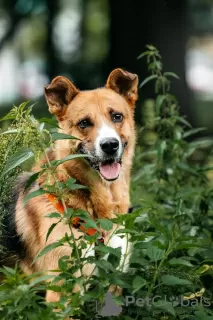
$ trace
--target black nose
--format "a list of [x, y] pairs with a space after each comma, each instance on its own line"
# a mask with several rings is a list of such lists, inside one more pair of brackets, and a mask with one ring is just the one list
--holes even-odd
[[117, 139], [113, 138], [107, 138], [102, 141], [100, 145], [102, 150], [107, 154], [110, 155], [116, 154], [114, 153], [117, 151], [119, 147], [119, 141]]

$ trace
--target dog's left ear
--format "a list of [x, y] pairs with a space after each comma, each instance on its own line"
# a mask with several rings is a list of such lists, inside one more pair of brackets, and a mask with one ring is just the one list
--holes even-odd
[[106, 87], [107, 88], [109, 88], [113, 90], [124, 97], [131, 107], [134, 108], [136, 102], [138, 98], [138, 76], [135, 74], [133, 74], [122, 69], [118, 68], [119, 69], [114, 69], [110, 74], [107, 80]]

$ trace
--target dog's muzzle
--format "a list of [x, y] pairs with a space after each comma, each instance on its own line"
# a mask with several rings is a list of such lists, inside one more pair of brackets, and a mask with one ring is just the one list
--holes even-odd
[[100, 144], [101, 154], [97, 156], [96, 150], [88, 151], [84, 142], [79, 144], [78, 152], [89, 155], [91, 156], [85, 159], [94, 170], [98, 171], [102, 178], [107, 181], [113, 181], [119, 178], [122, 165], [122, 158], [123, 152], [127, 145], [126, 142], [122, 144], [122, 151], [119, 150], [120, 146], [120, 142], [115, 138], [104, 138]]

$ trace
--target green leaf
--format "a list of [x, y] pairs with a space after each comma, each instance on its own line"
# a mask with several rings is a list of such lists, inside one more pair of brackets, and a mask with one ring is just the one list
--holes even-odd
[[111, 263], [114, 268], [118, 268], [119, 266], [121, 256], [121, 252], [120, 248], [116, 248], [116, 250], [119, 249], [120, 256], [119, 257], [113, 254], [109, 254], [107, 260], [107, 261]]
[[198, 243], [189, 242], [185, 242], [183, 243], [177, 244], [175, 248], [175, 250], [180, 250], [192, 248], [199, 248], [202, 246]]
[[61, 217], [62, 217], [60, 213], [56, 212], [52, 212], [54, 213], [50, 213], [45, 216], [45, 217], [52, 218], [57, 218], [61, 219]]
[[[8, 114], [7, 113], [4, 117], [0, 118], [0, 121], [9, 120], [13, 120], [17, 119], [18, 114], [19, 116], [22, 115], [25, 108], [29, 102], [30, 101], [25, 101], [27, 102], [23, 102], [19, 107], [13, 106], [13, 107]], [[33, 105], [29, 107], [28, 106], [28, 110], [31, 110], [33, 106]]]
[[90, 218], [89, 219], [85, 219], [85, 222], [87, 223], [83, 223], [83, 226], [86, 228], [91, 228], [98, 229], [96, 222]]
[[43, 169], [42, 171], [36, 172], [36, 173], [31, 175], [29, 179], [27, 181], [24, 188], [25, 192], [33, 183], [34, 182], [37, 180], [40, 175], [41, 174], [45, 171]]
[[34, 154], [31, 149], [27, 148], [20, 148], [20, 149], [8, 159], [6, 163], [3, 171], [2, 174], [3, 175], [7, 174], [10, 171], [14, 169], [19, 166], [26, 161], [34, 157]]
[[74, 216], [78, 216], [76, 215], [75, 214], [76, 211], [74, 209], [70, 208], [66, 208], [66, 210], [63, 215], [66, 220], [67, 218], [67, 220], [73, 217]]
[[111, 221], [107, 219], [99, 219], [96, 221], [100, 223], [100, 227], [105, 230], [108, 231], [112, 229], [113, 228], [113, 224], [112, 221]]
[[179, 116], [175, 117], [175, 119], [176, 119], [181, 123], [190, 128], [192, 127], [190, 123], [184, 118]]
[[4, 267], [0, 268], [0, 272], [1, 272], [6, 276], [8, 277], [13, 276], [16, 274], [17, 270], [6, 266], [2, 266]]
[[181, 265], [189, 267], [193, 267], [193, 265], [188, 261], [181, 258], [173, 258], [171, 259], [167, 262], [171, 265]]
[[41, 189], [37, 189], [39, 190], [36, 190], [32, 192], [30, 192], [26, 197], [25, 195], [24, 202], [25, 204], [31, 199], [38, 196], [42, 196], [41, 195], [49, 193], [49, 191]]
[[184, 163], [181, 163], [181, 162], [177, 164], [177, 167], [196, 176], [199, 176], [198, 172], [196, 170]]
[[191, 142], [191, 143], [189, 144], [191, 149], [191, 147], [194, 148], [208, 148], [212, 147], [213, 143], [212, 139], [199, 139], [201, 140]]
[[158, 77], [158, 76], [154, 74], [155, 75], [152, 75], [148, 77], [145, 79], [144, 80], [140, 85], [139, 88], [142, 88], [145, 84], [154, 79], [157, 79]]
[[18, 129], [10, 129], [12, 130], [8, 130], [1, 133], [1, 135], [7, 134], [11, 134], [18, 133]]
[[58, 121], [54, 118], [50, 119], [52, 118], [46, 118], [44, 117], [37, 120], [41, 123], [45, 123], [52, 127], [56, 128], [60, 128], [58, 125]]
[[119, 234], [120, 235], [129, 233], [128, 234], [138, 235], [138, 232], [135, 230], [134, 229], [122, 228], [123, 229], [116, 230], [115, 234]]
[[70, 178], [66, 181], [66, 185], [69, 189], [70, 190], [86, 189], [90, 189], [88, 188], [90, 187], [82, 185], [74, 183], [76, 182], [76, 179]]
[[113, 248], [106, 245], [97, 245], [99, 246], [95, 246], [95, 251], [104, 253], [109, 254], [111, 254], [118, 257], [119, 259], [121, 256], [121, 249], [119, 248]]
[[76, 179], [75, 179], [71, 177], [68, 179], [67, 178], [66, 185], [67, 187], [72, 186], [75, 182], [76, 184]]
[[145, 56], [149, 55], [150, 53], [150, 51], [146, 51], [142, 53], [137, 57], [138, 60], [144, 57]]
[[110, 283], [118, 286], [121, 288], [126, 288], [131, 289], [131, 284], [126, 281], [123, 280], [118, 277], [115, 276], [117, 275], [109, 274], [109, 279]]
[[[5, 304], [6, 300], [7, 302], [10, 301], [11, 301], [11, 294], [7, 294], [3, 293], [5, 294], [0, 295], [0, 302], [2, 302], [3, 300], [4, 304], [0, 304], [3, 305]], [[7, 318], [2, 318], [5, 319]]]
[[46, 243], [51, 233], [56, 226], [57, 226], [58, 222], [57, 223], [53, 223], [48, 230], [47, 234], [46, 235]]
[[150, 44], [147, 44], [146, 46], [149, 50], [153, 51], [157, 51], [157, 48]]
[[102, 259], [103, 260], [96, 260], [95, 262], [96, 266], [100, 268], [101, 269], [105, 270], [106, 271], [114, 271], [114, 269], [110, 262], [107, 261]]
[[213, 166], [209, 166], [209, 167], [198, 168], [198, 172], [212, 171], [213, 170]]
[[54, 277], [53, 275], [44, 275], [39, 277], [38, 277], [30, 282], [29, 287], [32, 287], [40, 283], [48, 280]]
[[53, 141], [60, 140], [68, 139], [81, 140], [81, 139], [75, 137], [64, 133], [56, 132], [52, 132], [51, 135]]
[[56, 292], [61, 292], [62, 291], [62, 287], [58, 285], [54, 285], [51, 283], [49, 284], [48, 282], [48, 290], [50, 290]]
[[20, 104], [18, 108], [21, 112], [23, 112], [25, 108], [26, 108], [30, 101], [29, 99], [28, 101], [26, 101]]
[[76, 216], [86, 221], [87, 219], [91, 220], [91, 217], [89, 213], [88, 212], [81, 209], [76, 209], [74, 210], [70, 208], [67, 208], [67, 211], [70, 211], [70, 217], [72, 217]]
[[176, 316], [176, 313], [174, 308], [172, 302], [170, 302], [163, 300], [157, 300], [159, 301], [154, 301], [154, 307], [155, 307], [171, 314], [174, 316]]
[[166, 285], [170, 286], [171, 284], [171, 286], [176, 285], [191, 285], [192, 283], [192, 282], [186, 279], [182, 279], [172, 275], [163, 275], [161, 278], [162, 282]]
[[134, 277], [132, 284], [132, 290], [133, 288], [132, 294], [136, 293], [139, 290], [146, 285], [147, 281], [146, 283], [146, 280], [139, 276], [135, 276], [137, 277]]
[[25, 282], [27, 283], [32, 281], [30, 280], [36, 279], [34, 278], [42, 276], [45, 274], [41, 272], [35, 272], [35, 273], [25, 276]]
[[156, 99], [156, 112], [158, 116], [160, 113], [161, 107], [164, 101], [166, 100], [166, 96], [164, 95], [158, 95]]
[[147, 250], [147, 254], [151, 261], [156, 261], [160, 260], [164, 257], [165, 251], [166, 250], [163, 250], [155, 246], [151, 245], [150, 246]]
[[173, 77], [179, 80], [180, 79], [179, 76], [178, 77], [175, 73], [171, 72], [164, 72], [164, 76], [167, 76], [165, 77], [169, 76]]
[[212, 265], [208, 265], [207, 264], [203, 265], [196, 270], [197, 275], [198, 274], [202, 274], [208, 272], [208, 271], [213, 269], [213, 266]]
[[202, 188], [195, 188], [197, 187], [191, 188], [192, 187], [188, 188], [184, 188], [176, 193], [176, 197], [177, 199], [180, 198], [188, 198], [194, 196], [200, 195], [202, 191]]
[[61, 242], [57, 241], [59, 242], [54, 242], [44, 247], [45, 248], [41, 250], [35, 259], [36, 262], [38, 259], [54, 249], [60, 246], [62, 246]]
[[73, 184], [73, 186], [68, 189], [72, 190], [87, 189], [89, 189], [89, 187], [83, 185], [77, 184]]
[[92, 158], [92, 156], [83, 154], [73, 154], [75, 155], [70, 155], [60, 160], [55, 160], [51, 161], [51, 163], [53, 166], [57, 166], [67, 161], [68, 161], [79, 158]]
[[14, 108], [18, 109], [16, 108], [18, 107], [14, 107], [9, 113], [4, 116], [5, 117], [0, 118], [0, 121], [10, 120], [14, 120], [16, 117], [16, 113], [15, 115]]
[[208, 129], [206, 128], [202, 127], [204, 128], [197, 128], [189, 130], [184, 133], [183, 134], [183, 138], [186, 138], [187, 137], [203, 131], [205, 131]]

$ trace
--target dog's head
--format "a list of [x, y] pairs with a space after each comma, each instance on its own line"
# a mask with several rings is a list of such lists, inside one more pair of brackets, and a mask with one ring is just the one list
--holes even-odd
[[91, 156], [85, 159], [92, 169], [98, 171], [102, 178], [108, 181], [116, 180], [119, 176], [122, 164], [126, 161], [129, 162], [132, 158], [135, 140], [134, 125], [134, 109], [137, 96], [138, 78], [136, 74], [132, 74], [121, 69], [115, 69], [110, 73], [105, 87], [88, 91], [79, 91], [67, 78], [60, 76], [54, 78], [50, 85], [45, 86], [45, 95], [49, 108], [50, 113], [55, 114], [58, 120], [60, 126], [65, 133], [72, 135], [80, 139], [73, 141], [69, 145], [70, 153], [82, 153]]

